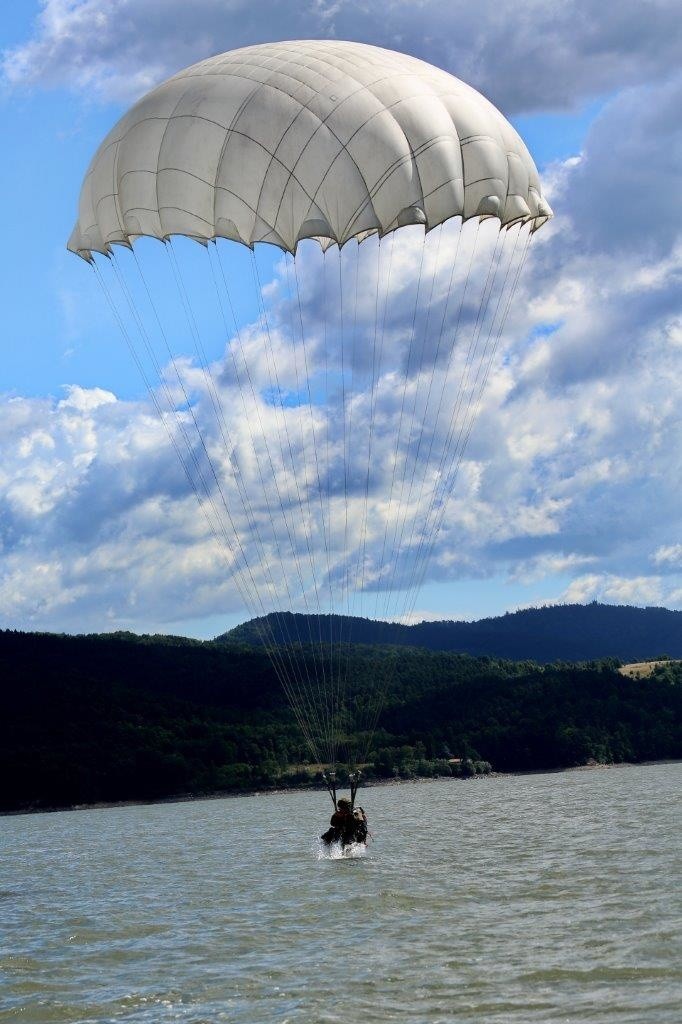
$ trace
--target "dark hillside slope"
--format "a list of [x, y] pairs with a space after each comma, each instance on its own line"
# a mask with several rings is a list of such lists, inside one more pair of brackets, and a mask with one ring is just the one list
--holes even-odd
[[[306, 747], [264, 651], [227, 644], [184, 642], [180, 639], [125, 636], [78, 637], [0, 632], [0, 810], [243, 790], [315, 782], [317, 769], [305, 769]], [[612, 662], [542, 665], [405, 647], [383, 648], [355, 646], [351, 649], [347, 692], [350, 723], [356, 697], [361, 704], [383, 668], [390, 680], [378, 731], [370, 739], [368, 777], [457, 775], [450, 756], [502, 770], [562, 768], [589, 761], [650, 760], [682, 757], [682, 663], [664, 664], [645, 679], [624, 678]], [[360, 743], [362, 737], [350, 734], [349, 743]], [[309, 650], [297, 656], [311, 659]]]
[[[333, 616], [329, 625], [335, 637], [366, 644], [395, 644], [518, 660], [531, 659], [540, 662], [592, 660], [611, 657], [626, 661], [637, 661], [655, 657], [660, 654], [682, 659], [682, 612], [659, 608], [640, 608], [596, 603], [561, 605], [527, 609], [473, 622], [453, 621], [424, 622], [410, 626], [364, 619]], [[306, 616], [286, 613], [270, 617], [270, 626], [280, 640], [285, 628], [291, 636], [317, 635], [318, 621], [314, 616], [309, 624]], [[261, 644], [257, 618], [239, 626], [216, 639], [221, 642]]]

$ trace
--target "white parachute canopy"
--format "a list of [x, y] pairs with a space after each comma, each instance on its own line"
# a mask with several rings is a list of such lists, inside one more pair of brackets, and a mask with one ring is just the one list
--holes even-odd
[[[90, 262], [176, 454], [229, 579], [252, 616], [315, 762], [358, 764], [368, 757], [379, 710], [391, 683], [396, 659], [385, 657], [373, 675], [374, 690], [353, 678], [354, 616], [409, 620], [444, 522], [462, 460], [505, 330], [532, 234], [551, 216], [532, 159], [516, 131], [484, 97], [454, 77], [412, 57], [371, 46], [339, 41], [296, 41], [248, 47], [211, 58], [181, 72], [137, 102], [101, 143], [82, 184], [78, 219], [68, 248]], [[283, 250], [268, 289], [263, 288], [255, 242], [269, 243]], [[237, 310], [250, 274], [253, 294], [250, 323]], [[150, 259], [143, 237], [163, 240], [159, 260]], [[186, 358], [175, 359], [178, 339]]]
[[453, 217], [495, 216], [504, 226], [523, 220], [538, 228], [552, 213], [542, 197], [537, 170], [521, 138], [494, 106], [459, 79], [410, 56], [358, 43], [313, 40], [260, 45], [218, 55], [182, 71], [136, 103], [101, 143], [83, 184], [78, 221], [68, 247], [83, 255], [107, 251], [113, 242], [129, 243], [141, 235], [164, 239], [177, 233], [204, 241], [222, 237], [246, 243], [269, 242], [293, 253], [300, 239], [314, 237], [341, 244], [372, 232], [385, 233], [406, 224], [424, 224], [428, 230]]

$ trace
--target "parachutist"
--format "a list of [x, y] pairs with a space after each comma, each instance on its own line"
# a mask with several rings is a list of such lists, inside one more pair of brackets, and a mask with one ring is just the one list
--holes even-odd
[[330, 820], [330, 828], [320, 837], [323, 843], [328, 846], [339, 841], [343, 847], [356, 843], [362, 844], [366, 843], [368, 831], [366, 814], [361, 807], [353, 811], [350, 799], [343, 797], [338, 800], [334, 813]]

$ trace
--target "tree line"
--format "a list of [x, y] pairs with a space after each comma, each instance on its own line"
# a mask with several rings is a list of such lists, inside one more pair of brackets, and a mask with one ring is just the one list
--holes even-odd
[[[79, 637], [0, 631], [0, 672], [3, 708], [0, 754], [0, 810], [13, 810], [303, 785], [322, 783], [266, 655], [259, 648], [170, 637], [140, 637], [130, 634]], [[368, 697], [370, 680], [388, 664], [385, 703], [367, 755], [366, 776], [381, 778], [473, 774], [477, 772], [556, 769], [588, 763], [680, 758], [682, 749], [682, 666], [666, 663], [645, 680], [622, 677], [613, 658], [584, 663], [515, 661], [393, 646], [380, 648], [359, 645], [351, 648], [349, 706]], [[360, 751], [367, 736], [355, 735], [349, 711], [347, 745]], [[311, 657], [302, 647], [299, 658]]]

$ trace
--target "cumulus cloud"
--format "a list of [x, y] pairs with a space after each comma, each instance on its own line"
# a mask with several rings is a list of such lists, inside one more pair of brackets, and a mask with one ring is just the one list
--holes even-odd
[[679, 607], [682, 600], [682, 588], [668, 584], [656, 576], [625, 577], [609, 574], [589, 574], [576, 578], [562, 595], [562, 601], [583, 603], [594, 600], [612, 603], [645, 606], [656, 606]]
[[132, 613], [145, 619], [145, 604], [155, 609], [149, 621], [164, 603], [169, 614], [190, 580], [200, 593], [206, 579], [217, 580], [215, 549], [200, 557], [206, 542], [194, 503], [185, 501], [180, 470], [160, 422], [144, 405], [117, 401], [114, 395], [99, 389], [70, 388], [62, 401], [15, 398], [4, 400], [1, 417], [5, 457], [0, 478], [0, 545], [2, 552], [2, 572], [0, 576], [0, 613], [5, 621], [27, 627], [58, 623], [64, 628], [85, 628], [108, 622], [118, 626], [131, 622]]
[[[214, 360], [211, 377], [188, 355], [164, 366], [163, 383], [153, 394], [166, 416], [161, 423], [148, 402], [121, 402], [106, 390], [72, 388], [61, 401], [10, 399], [5, 403], [2, 496], [5, 573], [0, 591], [0, 611], [7, 620], [29, 626], [58, 624], [64, 629], [175, 621], [204, 614], [276, 606], [327, 611], [330, 582], [338, 610], [414, 619], [404, 588], [418, 581], [425, 535], [434, 545], [426, 579], [445, 580], [505, 574], [523, 583], [575, 576], [561, 599], [681, 604], [682, 592], [676, 579], [682, 440], [677, 346], [670, 339], [671, 306], [680, 271], [675, 249], [642, 263], [605, 253], [593, 258], [570, 240], [571, 196], [578, 187], [575, 162], [563, 170], [558, 219], [570, 227], [538, 234], [503, 332], [478, 420], [456, 475], [456, 448], [444, 465], [455, 394], [469, 395], [476, 370], [466, 376], [466, 352], [494, 335], [495, 288], [481, 320], [477, 314], [495, 247], [496, 229], [490, 222], [478, 231], [476, 271], [466, 280], [467, 254], [477, 232], [451, 225], [430, 234], [424, 250], [418, 228], [343, 251], [340, 277], [337, 252], [322, 255], [312, 242], [301, 248], [297, 275], [283, 257], [263, 291], [267, 316], [238, 330], [227, 325], [225, 353]], [[169, 336], [183, 312], [159, 281], [164, 299], [160, 309]], [[208, 290], [196, 305], [220, 323], [218, 298]], [[193, 258], [219, 263], [219, 254], [192, 247]], [[135, 267], [125, 254], [117, 259], [124, 276]], [[504, 244], [512, 266], [516, 247], [511, 233]], [[160, 336], [156, 362], [164, 362]]]
[[480, 3], [396, 0], [377, 6], [353, 0], [314, 0], [294, 5], [277, 0], [163, 0], [45, 0], [31, 38], [5, 53], [4, 80], [13, 85], [60, 85], [106, 99], [135, 97], [179, 69], [212, 53], [268, 40], [327, 37], [359, 41], [401, 49], [446, 68], [482, 90], [506, 112], [570, 109], [585, 99], [638, 83], [660, 79], [680, 64], [682, 29], [679, 5], [672, 0], [653, 0], [644, 6], [636, 0], [624, 0], [615, 7], [592, 0], [500, 2], [485, 0]]
[[[472, 376], [464, 376], [468, 344], [478, 329], [481, 345], [498, 333], [476, 317], [490, 252], [490, 224], [481, 228], [481, 261], [459, 315], [466, 264], [466, 243], [449, 286], [458, 233], [454, 225], [430, 234], [424, 256], [419, 230], [343, 251], [340, 298], [337, 253], [324, 257], [308, 242], [300, 250], [298, 283], [287, 258], [262, 283], [267, 318], [234, 329], [229, 321], [213, 340], [215, 388], [190, 352], [170, 363], [161, 346], [154, 360], [164, 371], [153, 398], [165, 413], [160, 421], [151, 400], [125, 403], [104, 388], [70, 388], [60, 400], [8, 397], [2, 402], [0, 488], [0, 617], [26, 627], [79, 629], [159, 624], [241, 609], [258, 590], [264, 605], [327, 610], [330, 580], [345, 610], [393, 617], [418, 614], [390, 584], [409, 585], [431, 527], [437, 526], [427, 580], [499, 577], [561, 589], [552, 599], [682, 605], [679, 486], [682, 478], [682, 376], [679, 81], [672, 4], [621, 5], [618, 13], [596, 5], [513, 5], [490, 17], [485, 6], [453, 8], [395, 2], [379, 16], [345, 2], [302, 10], [269, 6], [268, 36], [337, 35], [403, 47], [444, 65], [483, 88], [507, 109], [545, 109], [628, 84], [603, 108], [580, 155], [550, 169], [546, 180], [557, 218], [536, 236], [481, 398], [481, 411], [455, 475], [442, 465], [457, 386], [475, 396]], [[257, 39], [265, 5], [178, 4], [175, 24], [172, 4], [50, 0], [30, 42], [5, 57], [5, 76], [15, 83], [67, 84], [107, 98], [143, 88], [197, 57]], [[197, 302], [204, 322], [222, 323], [214, 292]], [[169, 338], [184, 314], [163, 289]]]
[[682, 128], [679, 113], [682, 102], [682, 75], [679, 71], [662, 82], [625, 90], [608, 104], [593, 124], [586, 141], [587, 159], [583, 159], [571, 175], [571, 212], [573, 228], [584, 247], [597, 252], [619, 253], [624, 250], [638, 255], [643, 265], [633, 269], [636, 286], [646, 283], [647, 268], [653, 291], [657, 283], [646, 264], [653, 257], [658, 260], [677, 243], [682, 216], [682, 197], [678, 182], [682, 161]]
[[656, 566], [663, 567], [682, 568], [682, 544], [672, 544], [659, 547], [655, 552], [653, 556], [653, 561]]

